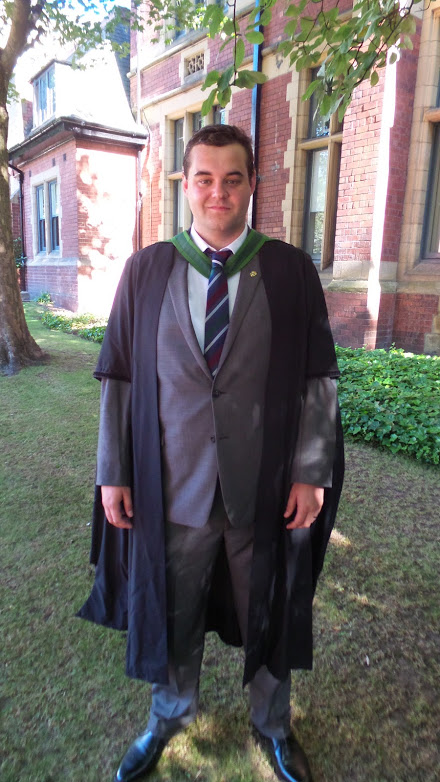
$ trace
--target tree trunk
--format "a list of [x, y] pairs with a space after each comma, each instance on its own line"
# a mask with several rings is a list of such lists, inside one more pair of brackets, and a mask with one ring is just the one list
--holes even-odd
[[19, 287], [13, 250], [12, 225], [9, 191], [7, 145], [8, 116], [6, 108], [6, 95], [2, 93], [0, 104], [0, 374], [12, 375], [28, 365], [44, 363], [48, 358], [31, 336], [27, 327]]

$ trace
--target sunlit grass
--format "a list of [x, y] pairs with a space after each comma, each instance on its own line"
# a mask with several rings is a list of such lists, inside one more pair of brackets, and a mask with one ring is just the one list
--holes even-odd
[[[150, 702], [150, 686], [124, 677], [125, 636], [76, 619], [74, 615], [87, 596], [94, 577], [88, 559], [98, 412], [99, 384], [90, 377], [100, 348], [76, 337], [43, 329], [32, 307], [28, 309], [29, 324], [38, 341], [44, 337], [51, 354], [51, 363], [0, 380], [1, 492], [2, 605], [3, 711], [0, 778], [4, 782], [109, 782], [128, 743], [145, 726]], [[347, 449], [347, 477], [338, 517], [315, 600], [315, 670], [293, 674], [292, 704], [294, 728], [310, 756], [316, 782], [437, 782], [440, 763], [438, 728], [440, 720], [440, 611], [438, 598], [440, 485], [437, 468], [353, 442]], [[200, 719], [169, 744], [155, 773], [148, 778], [156, 782], [275, 782], [270, 766], [250, 737], [246, 693], [241, 689], [242, 657], [240, 650], [226, 648], [211, 634], [206, 643], [201, 689]]]

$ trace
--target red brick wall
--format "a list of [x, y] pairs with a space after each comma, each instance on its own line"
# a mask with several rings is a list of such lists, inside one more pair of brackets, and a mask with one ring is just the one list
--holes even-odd
[[60, 177], [60, 194], [61, 217], [60, 222], [63, 257], [70, 257], [77, 256], [78, 251], [76, 202], [75, 189], [75, 141], [72, 140], [28, 163], [20, 165], [24, 173], [25, 230], [26, 250], [28, 259], [33, 259], [35, 246], [32, 221], [32, 205], [35, 194], [31, 189], [31, 178], [44, 173], [54, 166], [58, 166]]
[[[108, 311], [125, 259], [133, 252], [136, 233], [136, 152], [115, 146], [86, 142], [79, 145], [73, 138], [61, 146], [22, 166], [25, 176], [25, 204], [26, 250], [29, 261], [27, 272], [28, 291], [32, 299], [48, 291], [56, 305], [69, 309], [87, 309]], [[32, 205], [35, 193], [31, 184], [32, 178], [49, 171], [54, 166], [58, 166], [60, 189], [60, 233], [61, 255], [53, 254], [39, 258], [34, 256], [35, 247], [32, 220]]]
[[[407, 169], [420, 35], [420, 22], [414, 40], [414, 51], [404, 51], [396, 66], [395, 105], [388, 136], [386, 132], [386, 110], [392, 107], [393, 94], [384, 98], [385, 72], [381, 71], [378, 85], [372, 90], [368, 84], [361, 85], [356, 91], [345, 118], [339, 188], [335, 249], [335, 261], [369, 263], [375, 253], [375, 263], [389, 262], [397, 263], [398, 259], [407, 175]], [[411, 350], [423, 350], [424, 333], [430, 332], [433, 312], [431, 297], [422, 295], [417, 301], [417, 326], [411, 326], [409, 318], [414, 298], [407, 294], [381, 293], [376, 316], [372, 317], [367, 308], [366, 293], [362, 312], [359, 307], [363, 294], [346, 291], [340, 293], [332, 292], [327, 293], [333, 330], [336, 340], [344, 345], [375, 347], [389, 347], [393, 341]], [[384, 198], [384, 209], [376, 214], [377, 227], [384, 232], [377, 237], [373, 236], [373, 217], [378, 198]], [[379, 161], [379, 145], [382, 130], [384, 134], [381, 140], [390, 155]], [[386, 175], [382, 184], [377, 176], [382, 173]], [[348, 273], [345, 278], [352, 279], [352, 274]]]
[[43, 293], [49, 292], [53, 301], [57, 307], [63, 308], [69, 310], [76, 311], [78, 302], [77, 268], [76, 265], [64, 266], [48, 266], [38, 265], [28, 267], [27, 274], [27, 288], [31, 299], [36, 299]]
[[126, 259], [135, 250], [136, 220], [136, 151], [126, 150], [118, 146], [104, 145], [94, 142], [78, 141], [76, 156], [76, 175], [71, 185], [78, 202], [78, 243], [80, 260], [85, 263], [109, 263]]
[[282, 202], [285, 197], [286, 185], [289, 180], [289, 170], [284, 168], [284, 157], [291, 132], [291, 119], [289, 115], [289, 105], [286, 99], [287, 86], [291, 80], [290, 73], [277, 77], [263, 85], [261, 99], [260, 124], [260, 141], [258, 171], [260, 178], [257, 190], [257, 213], [256, 228], [270, 236], [285, 239], [285, 230], [283, 223]]
[[[420, 31], [418, 22], [418, 33], [414, 39], [414, 51], [403, 53], [396, 67], [395, 113], [385, 141], [389, 139], [389, 169], [382, 193], [378, 183], [379, 145], [381, 139], [385, 78], [385, 72], [381, 71], [378, 85], [373, 89], [367, 83], [357, 89], [345, 118], [340, 173], [334, 260], [367, 270], [375, 249], [375, 263], [397, 263], [401, 230]], [[378, 288], [380, 298], [373, 309], [369, 311], [367, 292], [328, 290], [326, 296], [335, 337], [341, 345], [376, 347], [388, 347], [393, 341], [412, 350], [423, 350], [424, 333], [430, 332], [433, 315], [437, 314], [438, 297], [385, 293]], [[261, 96], [259, 175], [261, 180], [257, 192], [257, 228], [272, 236], [284, 238], [282, 206], [290, 173], [284, 167], [284, 157], [291, 132], [291, 119], [285, 91], [292, 75], [286, 74], [274, 78], [263, 86]], [[142, 215], [142, 233], [144, 245], [157, 240], [159, 227], [163, 222], [163, 215], [159, 213], [160, 202], [165, 196], [158, 187], [163, 163], [159, 160], [159, 151], [163, 143], [158, 126], [152, 126], [149, 148], [146, 155], [142, 174], [144, 193]], [[143, 72], [141, 84], [143, 100], [166, 93], [181, 86], [179, 67], [183, 54], [180, 50]], [[250, 131], [251, 115], [251, 91], [240, 91], [234, 95], [229, 107], [229, 122]], [[273, 10], [273, 19], [265, 29], [265, 46], [274, 45], [283, 38], [285, 4], [277, 3]], [[210, 53], [210, 69], [222, 69], [230, 60], [229, 50], [219, 51], [219, 41], [208, 41]], [[373, 246], [373, 217], [379, 225], [379, 238]], [[377, 212], [378, 196], [384, 197], [384, 210]], [[345, 10], [351, 6], [351, 0], [341, 0], [340, 9]], [[136, 103], [136, 80], [132, 79], [132, 98]], [[310, 3], [310, 14], [317, 11], [316, 3]], [[333, 0], [325, 0], [325, 8], [335, 5]], [[346, 276], [348, 281], [356, 275], [350, 271]], [[149, 33], [145, 33], [143, 45], [147, 45]], [[247, 43], [247, 54], [251, 54], [253, 48]]]
[[407, 177], [407, 170], [417, 70], [417, 65], [420, 41], [420, 20], [418, 26], [418, 33], [413, 39], [414, 47], [412, 51], [404, 50], [399, 61], [396, 65], [397, 77], [394, 121], [390, 133], [390, 148], [388, 188], [382, 251], [382, 261], [398, 261], [404, 202]]
[[329, 317], [335, 341], [343, 347], [362, 347], [369, 338], [373, 325], [367, 306], [367, 293], [350, 293], [331, 291], [326, 291], [325, 294]]
[[393, 333], [393, 341], [396, 346], [412, 352], [419, 353], [423, 352], [424, 346], [424, 334], [431, 333], [433, 317], [438, 315], [439, 295], [409, 294], [397, 294]]
[[141, 218], [141, 228], [142, 246], [146, 246], [157, 241], [159, 237], [159, 228], [163, 221], [163, 216], [160, 210], [160, 200], [162, 196], [160, 184], [160, 178], [162, 170], [162, 163], [159, 154], [163, 141], [160, 133], [160, 129], [158, 124], [150, 126], [150, 135], [144, 157], [142, 171], [142, 193], [143, 191]]
[[369, 261], [371, 254], [371, 237], [377, 170], [378, 149], [380, 133], [383, 84], [384, 78], [382, 74], [378, 85], [373, 89], [364, 84], [356, 90], [351, 104], [344, 119], [344, 134], [342, 143], [335, 245], [335, 260], [340, 261]]
[[79, 259], [78, 270], [78, 306], [81, 311], [108, 312], [125, 262], [136, 248], [136, 211], [137, 207], [136, 176], [137, 157], [135, 149], [126, 150], [119, 146], [80, 139], [77, 144], [76, 159], [75, 197], [77, 202]]
[[[77, 283], [78, 232], [75, 179], [75, 142], [73, 139], [26, 164], [20, 166], [24, 172], [24, 213], [26, 254], [28, 259], [27, 276], [27, 288], [31, 298], [38, 298], [42, 293], [49, 292], [58, 306], [74, 310], [77, 306]], [[62, 253], [59, 265], [54, 257], [48, 265], [47, 259], [42, 259], [42, 263], [38, 264], [38, 258], [34, 258], [35, 244], [33, 218], [33, 202], [35, 195], [30, 178], [44, 173], [55, 166], [59, 168], [60, 193], [60, 234]]]

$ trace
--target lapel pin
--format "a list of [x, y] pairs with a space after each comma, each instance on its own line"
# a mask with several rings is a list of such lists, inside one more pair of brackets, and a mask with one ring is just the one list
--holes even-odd
[[250, 276], [253, 277], [257, 276], [257, 272], [256, 271], [252, 271], [251, 273], [250, 271]]

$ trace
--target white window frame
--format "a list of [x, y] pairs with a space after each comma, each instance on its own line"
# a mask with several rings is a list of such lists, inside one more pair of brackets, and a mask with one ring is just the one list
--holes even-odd
[[[55, 63], [50, 66], [33, 81], [34, 97], [34, 127], [38, 126], [50, 119], [55, 115], [56, 107], [56, 92], [55, 69]], [[44, 102], [41, 101], [44, 94]]]
[[[32, 219], [34, 259], [50, 258], [54, 257], [59, 258], [62, 254], [61, 226], [62, 220], [62, 215], [60, 193], [60, 179], [58, 165], [31, 178], [30, 184], [32, 196]], [[43, 212], [45, 247], [40, 250], [40, 209], [38, 200], [40, 192], [43, 196]], [[53, 211], [53, 202], [51, 198], [51, 186], [56, 182], [57, 192], [56, 215]], [[54, 222], [55, 218], [57, 227], [56, 230], [58, 241], [58, 245], [55, 244], [53, 239], [54, 233]]]

